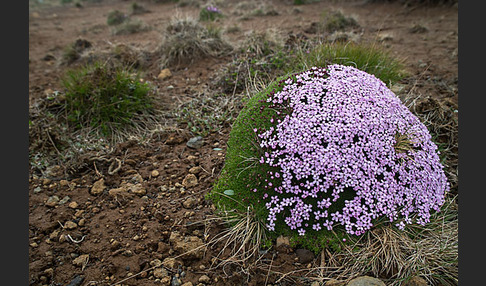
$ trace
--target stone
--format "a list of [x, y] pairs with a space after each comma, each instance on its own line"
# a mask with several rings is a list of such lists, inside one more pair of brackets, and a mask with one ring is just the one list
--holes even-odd
[[198, 180], [196, 176], [193, 174], [189, 174], [183, 179], [182, 184], [185, 188], [188, 188], [196, 186], [198, 184]]
[[54, 207], [58, 204], [60, 200], [58, 196], [54, 195], [52, 196], [50, 196], [47, 200], [45, 204], [46, 206], [50, 207]]
[[162, 70], [161, 70], [158, 76], [157, 77], [158, 79], [163, 80], [168, 78], [172, 76], [172, 74], [170, 70], [171, 69], [166, 68]]
[[153, 274], [155, 278], [159, 278], [160, 279], [164, 277], [168, 276], [168, 272], [165, 268], [161, 267], [157, 267], [159, 268], [154, 269]]
[[127, 190], [126, 186], [121, 186], [118, 188], [114, 188], [109, 190], [108, 193], [110, 196], [115, 197], [124, 197], [122, 198], [129, 196], [128, 189]]
[[172, 135], [170, 135], [165, 142], [168, 145], [174, 145], [179, 144], [183, 142], [184, 142], [184, 138], [176, 134]]
[[81, 275], [75, 275], [74, 278], [65, 286], [78, 286], [82, 285], [82, 284], [84, 281], [85, 277]]
[[63, 234], [61, 234], [58, 239], [59, 244], [60, 243], [64, 243], [63, 242], [67, 241], [67, 236]]
[[82, 210], [77, 210], [74, 215], [76, 218], [81, 217], [85, 211], [86, 210], [84, 210], [80, 209]]
[[182, 282], [179, 277], [175, 276], [174, 275], [171, 282], [171, 286], [181, 286], [182, 284]]
[[129, 183], [134, 184], [144, 183], [143, 182], [143, 177], [138, 173], [134, 174], [129, 180]]
[[46, 168], [46, 176], [51, 178], [55, 178], [60, 177], [64, 175], [64, 172], [61, 166], [57, 165], [55, 165]]
[[106, 188], [104, 179], [102, 178], [94, 183], [90, 191], [90, 194], [94, 195], [98, 195], [102, 193], [105, 189]]
[[289, 247], [290, 245], [290, 241], [289, 237], [285, 237], [281, 235], [282, 236], [277, 237], [276, 242], [276, 248], [282, 247]]
[[393, 39], [393, 35], [386, 33], [379, 33], [377, 36], [377, 38], [379, 42], [383, 42], [392, 41]]
[[62, 205], [68, 202], [71, 198], [69, 196], [65, 196], [64, 198], [59, 201], [59, 205]]
[[76, 202], [74, 201], [68, 204], [68, 206], [69, 208], [74, 209], [78, 208], [79, 204]]
[[87, 263], [89, 259], [89, 254], [84, 254], [79, 256], [72, 261], [73, 265], [81, 267]]
[[182, 286], [193, 286], [193, 283], [189, 281], [190, 282], [186, 282], [181, 285]]
[[151, 172], [151, 176], [154, 177], [158, 177], [159, 175], [159, 171], [158, 170], [154, 170]]
[[305, 264], [311, 262], [313, 259], [314, 261], [314, 254], [313, 252], [306, 249], [297, 249], [295, 252], [298, 258], [298, 261], [303, 264]]
[[67, 229], [71, 230], [77, 228], [78, 226], [75, 222], [71, 221], [67, 221], [66, 223], [65, 221], [64, 227]]
[[386, 284], [382, 281], [380, 279], [368, 276], [363, 276], [352, 279], [347, 285], [348, 286], [386, 286]]
[[191, 168], [190, 168], [188, 172], [191, 174], [197, 174], [201, 172], [202, 171], [202, 167], [198, 166], [196, 166]]
[[63, 187], [69, 187], [69, 181], [65, 180], [60, 180], [59, 183], [60, 186]]
[[198, 280], [198, 282], [206, 284], [209, 284], [211, 281], [210, 277], [206, 275], [202, 275]]
[[181, 261], [171, 257], [167, 257], [162, 261], [162, 265], [165, 267], [171, 268], [172, 269], [176, 269], [179, 265], [183, 265]]
[[158, 267], [162, 266], [162, 261], [159, 260], [161, 259], [155, 259], [149, 262], [150, 266], [154, 267]]
[[59, 234], [60, 234], [60, 230], [55, 230], [49, 235], [49, 239], [52, 240], [56, 240], [54, 239], [58, 238]]
[[52, 277], [54, 274], [54, 269], [52, 268], [48, 268], [44, 270], [44, 274], [50, 277]]
[[182, 202], [183, 207], [187, 209], [191, 209], [197, 204], [197, 200], [192, 197], [187, 198], [183, 203]]
[[198, 259], [203, 258], [205, 250], [204, 243], [199, 237], [195, 236], [182, 236], [179, 231], [174, 231], [170, 233], [169, 241], [175, 250], [182, 254], [186, 254], [188, 257], [192, 257]]
[[131, 185], [133, 184], [128, 184], [129, 186], [129, 190], [134, 194], [139, 195], [137, 196], [142, 196], [146, 194], [147, 192], [145, 188], [143, 187], [141, 183], [137, 183], [139, 184]]
[[166, 286], [170, 285], [171, 281], [171, 277], [170, 276], [166, 276], [160, 279], [160, 283], [163, 285], [168, 285]]
[[185, 144], [190, 148], [195, 149], [197, 149], [203, 146], [204, 142], [203, 137], [199, 136], [197, 136], [187, 140], [189, 141]]
[[409, 281], [404, 284], [406, 286], [427, 286], [429, 285], [425, 279], [419, 276], [413, 276]]
[[53, 178], [58, 177], [64, 176], [63, 175], [63, 171], [62, 167], [58, 165], [53, 165], [55, 166], [51, 166], [47, 167], [45, 172], [47, 177]]

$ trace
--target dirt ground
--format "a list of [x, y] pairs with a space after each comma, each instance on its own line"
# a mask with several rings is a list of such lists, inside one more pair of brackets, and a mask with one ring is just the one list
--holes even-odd
[[[84, 166], [74, 173], [67, 173], [62, 165], [48, 166], [43, 173], [31, 167], [29, 182], [29, 285], [180, 285], [191, 281], [193, 285], [310, 285], [312, 280], [300, 277], [298, 271], [282, 280], [282, 274], [319, 264], [317, 256], [303, 264], [293, 249], [275, 252], [265, 256], [272, 265], [275, 272], [254, 271], [246, 273], [240, 269], [211, 268], [213, 257], [219, 252], [218, 246], [207, 249], [205, 253], [181, 256], [185, 245], [192, 241], [197, 245], [223, 230], [221, 226], [210, 223], [208, 219], [213, 216], [214, 206], [204, 199], [223, 166], [229, 126], [204, 136], [204, 145], [195, 149], [187, 147], [186, 142], [195, 135], [189, 131], [164, 133], [145, 144], [129, 141], [117, 145], [108, 157], [100, 155], [83, 158]], [[235, 45], [245, 37], [245, 32], [275, 29], [283, 36], [302, 34], [310, 38], [317, 36], [308, 32], [313, 22], [318, 22], [324, 10], [341, 10], [343, 14], [353, 16], [360, 25], [352, 30], [362, 42], [375, 42], [383, 45], [397, 58], [403, 59], [409, 75], [397, 85], [396, 92], [404, 94], [408, 92], [432, 98], [457, 111], [458, 95], [458, 6], [444, 5], [405, 5], [400, 2], [318, 1], [303, 5], [293, 5], [291, 1], [274, 1], [265, 1], [278, 15], [255, 16], [242, 19], [235, 8], [240, 1], [221, 1], [220, 9], [228, 16], [217, 21], [217, 26], [240, 28], [224, 35]], [[69, 66], [59, 63], [65, 47], [80, 38], [87, 40], [98, 50], [107, 49], [117, 44], [126, 44], [146, 50], [155, 50], [162, 38], [165, 27], [174, 15], [198, 17], [200, 8], [193, 5], [182, 6], [170, 1], [139, 1], [149, 12], [134, 16], [150, 26], [149, 30], [127, 35], [113, 35], [106, 21], [108, 13], [113, 10], [127, 11], [131, 2], [118, 0], [81, 1], [83, 7], [77, 7], [72, 3], [61, 5], [59, 1], [29, 1], [29, 105], [34, 106], [52, 92], [62, 90], [59, 79]], [[189, 65], [171, 68], [172, 76], [166, 79], [157, 78], [162, 68], [155, 59], [150, 59], [143, 78], [153, 81], [163, 93], [158, 96], [168, 109], [177, 108], [177, 104], [193, 98], [199, 89], [208, 88], [218, 71], [231, 60], [231, 56], [215, 58], [203, 58]], [[176, 263], [165, 268], [165, 273], [156, 272], [154, 266], [169, 257], [178, 257]], [[187, 178], [190, 173], [198, 179], [195, 183], [188, 182]]]

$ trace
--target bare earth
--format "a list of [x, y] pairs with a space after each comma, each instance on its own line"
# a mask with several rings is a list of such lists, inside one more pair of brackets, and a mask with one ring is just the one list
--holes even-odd
[[[204, 138], [204, 145], [196, 149], [187, 148], [186, 143], [194, 134], [183, 132], [165, 133], [145, 144], [129, 141], [118, 145], [107, 159], [91, 157], [79, 171], [73, 174], [65, 172], [62, 166], [51, 168], [47, 176], [32, 168], [30, 173], [29, 204], [29, 285], [114, 285], [123, 280], [119, 285], [170, 285], [171, 278], [177, 275], [182, 283], [213, 285], [309, 285], [312, 281], [299, 278], [299, 272], [277, 281], [285, 273], [320, 264], [319, 258], [314, 257], [308, 264], [299, 263], [295, 250], [273, 252], [266, 257], [276, 273], [257, 271], [246, 273], [240, 269], [211, 269], [212, 258], [219, 252], [218, 246], [202, 254], [178, 257], [179, 263], [166, 268], [166, 273], [155, 273], [153, 267], [158, 260], [181, 255], [182, 249], [176, 247], [176, 234], [202, 242], [224, 229], [216, 224], [192, 223], [205, 221], [213, 215], [214, 207], [203, 198], [213, 184], [224, 164], [225, 149], [230, 127], [226, 126]], [[361, 42], [375, 42], [384, 45], [398, 58], [403, 59], [410, 76], [402, 81], [396, 92], [401, 93], [413, 92], [424, 97], [430, 96], [453, 109], [457, 109], [458, 49], [458, 7], [415, 5], [408, 6], [398, 3], [368, 3], [352, 1], [323, 1], [297, 6], [290, 1], [275, 1], [267, 1], [279, 14], [272, 16], [254, 16], [242, 21], [234, 7], [239, 1], [226, 1], [219, 6], [226, 17], [216, 22], [219, 27], [240, 26], [239, 30], [224, 35], [235, 47], [248, 30], [263, 31], [274, 27], [284, 38], [290, 34], [303, 34], [311, 38], [317, 35], [305, 33], [313, 22], [318, 22], [323, 11], [340, 9], [345, 15], [353, 16], [360, 25], [353, 30], [359, 37]], [[171, 18], [176, 15], [198, 17], [200, 8], [190, 5], [182, 7], [173, 2], [139, 1], [150, 12], [134, 16], [150, 26], [150, 30], [128, 35], [113, 35], [105, 21], [110, 10], [128, 11], [131, 1], [105, 0], [98, 3], [82, 2], [82, 8], [75, 7], [73, 3], [62, 5], [57, 1], [51, 5], [29, 0], [29, 102], [32, 107], [50, 91], [62, 90], [59, 78], [69, 66], [58, 64], [64, 49], [78, 38], [86, 39], [97, 49], [102, 50], [121, 43], [147, 50], [156, 49]], [[215, 75], [232, 58], [228, 56], [219, 58], [204, 58], [190, 65], [171, 69], [172, 77], [162, 80], [157, 78], [162, 66], [153, 58], [144, 73], [144, 78], [155, 82], [162, 92], [159, 97], [168, 110], [197, 95], [200, 90], [207, 88]], [[127, 192], [122, 195], [110, 190], [128, 187], [145, 189], [145, 193]], [[189, 173], [195, 173], [198, 182], [193, 186], [182, 183]], [[90, 193], [94, 184], [101, 180], [105, 183], [102, 192], [94, 195]], [[426, 31], [414, 32], [412, 27], [426, 27]], [[56, 195], [62, 202], [47, 202]], [[204, 275], [208, 275], [209, 281], [198, 281]], [[113, 168], [120, 166], [119, 170], [112, 172]]]

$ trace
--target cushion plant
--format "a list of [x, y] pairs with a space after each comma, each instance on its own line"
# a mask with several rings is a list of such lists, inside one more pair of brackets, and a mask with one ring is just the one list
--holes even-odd
[[392, 222], [400, 229], [411, 223], [423, 225], [428, 222], [432, 211], [439, 211], [449, 186], [440, 162], [436, 145], [432, 141], [426, 126], [403, 105], [398, 97], [380, 80], [374, 76], [351, 66], [331, 65], [325, 67], [314, 67], [306, 71], [279, 79], [265, 90], [251, 98], [235, 122], [229, 138], [225, 165], [219, 178], [209, 196], [220, 210], [240, 210], [243, 214], [250, 207], [256, 219], [264, 222], [269, 234], [306, 238], [320, 238], [322, 234], [339, 232], [348, 235], [361, 235], [374, 226], [378, 220], [383, 219]]

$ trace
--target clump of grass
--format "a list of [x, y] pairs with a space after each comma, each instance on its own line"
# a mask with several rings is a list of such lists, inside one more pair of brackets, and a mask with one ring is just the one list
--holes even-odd
[[105, 63], [97, 62], [78, 69], [68, 71], [62, 79], [62, 84], [66, 90], [65, 95], [65, 111], [67, 122], [77, 129], [85, 128], [97, 130], [103, 136], [110, 136], [128, 126], [133, 126], [139, 118], [151, 113], [153, 107], [151, 97], [151, 87], [146, 83], [141, 82], [138, 75], [133, 74], [131, 70], [124, 68], [111, 66]]
[[140, 50], [132, 46], [123, 44], [118, 44], [113, 46], [110, 53], [114, 60], [118, 60], [122, 66], [127, 66], [133, 68], [140, 68], [146, 66], [148, 61], [146, 53], [142, 50]]
[[252, 30], [245, 34], [245, 38], [241, 46], [246, 53], [250, 53], [257, 57], [267, 56], [277, 51], [282, 49], [283, 45], [283, 41], [281, 37], [276, 30], [271, 29], [259, 32]]
[[324, 12], [323, 15], [323, 27], [326, 31], [330, 32], [341, 31], [345, 30], [349, 28], [359, 27], [359, 26], [356, 20], [352, 17], [347, 17], [340, 11], [332, 11], [330, 12]]
[[290, 72], [294, 72], [306, 70], [313, 66], [322, 67], [332, 64], [337, 64], [353, 66], [368, 73], [372, 74], [379, 78], [389, 86], [393, 83], [398, 81], [403, 78], [406, 74], [402, 61], [390, 55], [391, 54], [379, 46], [375, 45], [347, 43], [334, 43], [330, 44], [319, 44], [308, 50], [300, 50], [295, 59], [290, 65]]
[[118, 10], [112, 10], [108, 13], [107, 20], [107, 25], [111, 26], [118, 25], [128, 20], [128, 16], [122, 12]]
[[114, 44], [105, 49], [93, 49], [83, 53], [77, 61], [80, 65], [92, 64], [96, 62], [109, 62], [111, 66], [128, 67], [134, 69], [141, 69], [148, 66], [149, 62], [150, 56], [148, 52], [142, 49], [136, 47], [132, 45], [122, 44]]
[[210, 133], [221, 133], [222, 130], [231, 126], [242, 107], [241, 96], [237, 95], [229, 95], [213, 93], [206, 94], [200, 94], [188, 101], [183, 103], [177, 108], [174, 111], [174, 117], [178, 119], [179, 123], [183, 125], [194, 134], [204, 136], [208, 135]]
[[293, 5], [303, 5], [312, 3], [319, 2], [319, 0], [294, 0], [293, 3]]
[[229, 265], [235, 264], [242, 268], [249, 269], [254, 267], [256, 261], [260, 260], [263, 256], [260, 252], [262, 247], [268, 248], [270, 246], [264, 244], [269, 241], [266, 236], [266, 226], [260, 221], [255, 219], [254, 210], [248, 207], [245, 212], [239, 212], [234, 210], [222, 211], [220, 218], [212, 219], [229, 227], [210, 239], [206, 245], [210, 248], [217, 248], [221, 250], [215, 255], [215, 259], [211, 265], [211, 269], [215, 269]]
[[239, 45], [237, 57], [231, 62], [221, 69], [212, 82], [212, 87], [226, 94], [238, 94], [246, 90], [248, 94], [255, 92], [255, 83], [264, 85], [280, 75], [284, 74], [290, 58], [289, 52], [284, 47], [284, 42], [281, 36], [274, 30], [270, 29], [263, 32], [250, 31], [245, 34], [245, 38]]
[[81, 58], [83, 52], [88, 49], [92, 47], [92, 43], [84, 39], [77, 39], [76, 41], [69, 45], [65, 47], [61, 60], [61, 62], [66, 64], [70, 64]]
[[166, 29], [167, 33], [159, 49], [159, 51], [162, 56], [162, 65], [176, 65], [192, 63], [193, 61], [206, 56], [219, 56], [231, 51], [234, 48], [224, 40], [221, 34], [221, 29], [214, 27], [203, 27], [198, 21], [190, 17], [184, 18], [174, 17]]
[[140, 32], [149, 30], [149, 28], [142, 20], [138, 19], [128, 19], [113, 27], [112, 32], [113, 35], [123, 35], [132, 34]]
[[129, 7], [129, 13], [130, 15], [134, 15], [148, 13], [149, 11], [142, 5], [136, 2], [132, 2]]
[[411, 226], [404, 230], [400, 231], [388, 224], [378, 226], [364, 236], [350, 244], [344, 246], [344, 251], [334, 254], [328, 258], [326, 272], [334, 274], [337, 279], [350, 278], [371, 273], [374, 277], [383, 277], [387, 279], [387, 285], [402, 285], [415, 276], [420, 275], [432, 285], [457, 285], [458, 279], [458, 226], [457, 205], [454, 198], [450, 198], [443, 206], [441, 211], [432, 215], [431, 220], [425, 227], [419, 226]]

